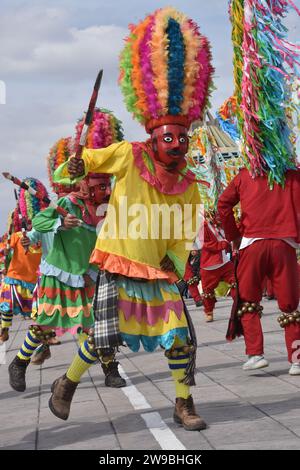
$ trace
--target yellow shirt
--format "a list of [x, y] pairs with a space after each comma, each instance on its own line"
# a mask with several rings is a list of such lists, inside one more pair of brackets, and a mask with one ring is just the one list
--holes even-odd
[[[199, 210], [200, 198], [196, 182], [191, 184], [183, 194], [164, 194], [160, 192], [141, 177], [139, 168], [135, 164], [131, 144], [124, 141], [102, 149], [84, 149], [82, 157], [85, 164], [85, 172], [113, 174], [116, 178], [110, 199], [106, 217], [97, 239], [95, 250], [90, 261], [99, 264], [100, 268], [126, 275], [136, 277], [174, 279], [171, 274], [161, 271], [160, 263], [167, 254], [175, 265], [178, 275], [183, 277], [186, 261], [193, 241], [197, 233], [197, 211]], [[172, 205], [177, 218], [169, 217], [169, 212]], [[190, 224], [186, 224], [184, 233], [182, 220], [189, 220]], [[63, 172], [66, 176], [66, 165]], [[190, 205], [188, 209], [185, 205]]]

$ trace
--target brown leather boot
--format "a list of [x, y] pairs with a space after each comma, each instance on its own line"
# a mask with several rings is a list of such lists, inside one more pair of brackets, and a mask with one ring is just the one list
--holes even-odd
[[32, 357], [31, 362], [31, 364], [37, 365], [41, 365], [43, 364], [45, 360], [49, 359], [51, 356], [50, 347], [47, 345], [42, 345]]
[[201, 430], [206, 429], [207, 425], [201, 417], [197, 415], [195, 409], [192, 396], [190, 395], [187, 399], [181, 398], [176, 398], [176, 402], [175, 407], [173, 418], [177, 424], [181, 424], [184, 428], [186, 430], [192, 431], [197, 430]]
[[79, 382], [74, 382], [69, 379], [64, 375], [58, 379], [54, 382], [51, 388], [52, 394], [49, 401], [49, 407], [53, 414], [60, 419], [67, 420], [69, 416], [72, 399]]
[[7, 328], [1, 328], [0, 335], [0, 344], [2, 344], [8, 340], [9, 338], [9, 329]]

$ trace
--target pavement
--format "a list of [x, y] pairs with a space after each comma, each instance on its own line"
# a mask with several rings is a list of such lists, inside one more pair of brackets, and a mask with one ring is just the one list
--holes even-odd
[[59, 420], [49, 411], [48, 404], [51, 383], [66, 371], [77, 349], [75, 338], [70, 335], [66, 335], [61, 346], [52, 347], [52, 357], [41, 366], [30, 365], [27, 371], [27, 390], [23, 393], [14, 392], [9, 386], [7, 368], [21, 345], [30, 322], [15, 317], [6, 348], [6, 364], [0, 365], [0, 407], [1, 411], [0, 448], [13, 450], [22, 449], [47, 449], [144, 450], [175, 449], [200, 450], [229, 449], [300, 449], [300, 376], [289, 376], [283, 332], [276, 321], [278, 309], [275, 301], [264, 302], [263, 328], [265, 335], [265, 356], [270, 362], [270, 367], [256, 371], [246, 372], [241, 369], [245, 360], [243, 339], [238, 339], [231, 343], [226, 343], [225, 336], [231, 303], [230, 299], [220, 299], [216, 305], [214, 323], [205, 323], [202, 308], [196, 308], [191, 300], [186, 301], [197, 331], [198, 343], [196, 385], [192, 391], [197, 410], [209, 425], [206, 430], [199, 432], [189, 432], [173, 423], [174, 391], [166, 360], [162, 351], [158, 350], [151, 354], [141, 351], [136, 354], [123, 347], [118, 357], [122, 367], [122, 372], [128, 381], [128, 387], [120, 389], [105, 388], [102, 370], [99, 364], [93, 365], [83, 377], [74, 397], [68, 422]]

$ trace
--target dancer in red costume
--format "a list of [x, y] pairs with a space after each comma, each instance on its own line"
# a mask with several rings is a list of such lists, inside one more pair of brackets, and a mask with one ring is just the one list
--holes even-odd
[[[286, 112], [286, 104], [290, 94], [289, 86], [294, 80], [294, 75], [288, 72], [293, 69], [297, 77], [296, 60], [298, 51], [287, 39], [282, 21], [293, 2], [275, 2], [230, 0], [229, 10], [233, 28], [235, 95], [237, 99], [237, 119], [241, 140], [241, 149], [245, 166], [225, 190], [219, 200], [218, 208], [227, 239], [234, 242], [234, 250], [239, 247], [240, 235], [233, 214], [233, 207], [240, 202], [243, 235], [240, 246], [237, 273], [238, 289], [226, 338], [230, 340], [243, 333], [249, 358], [244, 365], [245, 370], [266, 367], [268, 363], [264, 356], [263, 335], [260, 319], [262, 308], [260, 304], [263, 286], [266, 277], [271, 281], [282, 315], [277, 319], [285, 331], [285, 338], [291, 375], [300, 375], [300, 336], [299, 287], [296, 248], [300, 240], [300, 175], [293, 141], [292, 126]], [[267, 25], [272, 34], [264, 34]]]
[[[227, 239], [237, 245], [240, 240], [240, 234], [233, 215], [233, 207], [239, 202], [241, 203], [244, 234], [241, 241], [237, 274], [240, 300], [238, 313], [246, 345], [246, 353], [250, 358], [244, 365], [244, 370], [261, 368], [269, 365], [264, 357], [263, 336], [260, 318], [262, 309], [259, 304], [262, 298], [264, 284], [266, 276], [271, 281], [281, 314], [278, 320], [285, 331], [285, 339], [289, 362], [292, 364], [289, 373], [293, 375], [300, 375], [300, 313], [297, 309], [299, 302], [299, 277], [296, 253], [297, 244], [300, 240], [300, 170], [287, 171], [284, 189], [276, 184], [271, 191], [268, 185], [268, 176], [261, 176], [253, 179], [245, 168], [234, 179], [219, 199], [218, 209], [224, 228]], [[236, 334], [229, 330], [227, 339], [232, 339]]]

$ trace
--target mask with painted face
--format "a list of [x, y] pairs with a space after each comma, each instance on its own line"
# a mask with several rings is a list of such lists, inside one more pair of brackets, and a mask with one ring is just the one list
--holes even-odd
[[166, 124], [154, 129], [151, 136], [151, 141], [155, 159], [164, 164], [169, 168], [176, 168], [183, 160], [187, 152], [189, 143], [187, 131], [186, 127], [176, 124]]
[[92, 204], [97, 206], [103, 203], [108, 202], [111, 191], [110, 178], [108, 175], [93, 174], [89, 175], [87, 179], [89, 191], [89, 200]]

